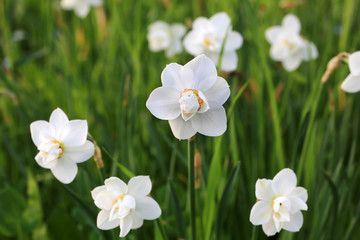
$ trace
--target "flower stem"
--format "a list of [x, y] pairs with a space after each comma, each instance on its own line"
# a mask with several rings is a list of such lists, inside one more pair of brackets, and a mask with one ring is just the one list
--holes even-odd
[[253, 240], [257, 239], [257, 234], [256, 227], [254, 224], [251, 237], [251, 240]]
[[156, 221], [158, 225], [160, 232], [162, 236], [162, 239], [164, 240], [168, 240], [168, 238], [162, 223], [161, 224], [161, 220], [158, 218]]
[[195, 203], [196, 205], [195, 198], [195, 186], [194, 165], [194, 147], [195, 143], [193, 138], [189, 138], [191, 139], [188, 139], [188, 185], [190, 196], [190, 216], [191, 234], [191, 238], [189, 239], [195, 240], [196, 238], [196, 208]]

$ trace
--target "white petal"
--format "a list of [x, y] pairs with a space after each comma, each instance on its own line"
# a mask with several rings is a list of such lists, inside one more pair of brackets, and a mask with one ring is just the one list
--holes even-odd
[[181, 93], [185, 88], [180, 76], [181, 69], [183, 66], [179, 64], [175, 63], [171, 63], [165, 67], [161, 74], [161, 81], [163, 86], [173, 88], [177, 90]]
[[267, 236], [272, 236], [276, 234], [277, 232], [275, 224], [273, 220], [271, 218], [271, 220], [267, 222], [268, 223], [262, 225], [262, 228], [264, 232]]
[[226, 41], [226, 43], [224, 47], [224, 51], [234, 51], [242, 46], [243, 42], [243, 38], [242, 38], [241, 34], [235, 31], [231, 31], [228, 35]]
[[282, 61], [283, 67], [284, 65], [285, 70], [289, 71], [293, 71], [297, 69], [301, 63], [302, 61], [303, 56], [302, 52], [298, 51], [300, 52], [293, 55], [292, 55]]
[[[192, 87], [189, 88], [193, 89], [200, 90], [204, 92], [205, 91], [212, 87], [215, 83], [217, 79], [217, 73], [216, 68], [214, 64], [211, 59], [209, 59], [206, 55], [202, 54], [202, 55], [196, 57], [192, 60], [185, 64], [181, 72], [181, 78], [183, 79], [192, 78], [193, 83]], [[184, 71], [190, 69], [193, 74], [193, 76], [187, 75], [188, 71]]]
[[286, 168], [277, 173], [272, 182], [272, 188], [275, 194], [277, 195], [281, 195], [285, 196], [290, 193], [295, 189], [297, 183], [297, 179], [295, 174], [294, 171], [288, 168]]
[[151, 190], [152, 186], [151, 180], [150, 180], [149, 176], [136, 176], [132, 178], [131, 178], [128, 183], [128, 193], [133, 196], [138, 196], [143, 197], [149, 194]]
[[117, 195], [122, 195], [127, 193], [128, 192], [128, 188], [126, 184], [120, 179], [116, 177], [110, 177], [104, 181], [106, 187], [109, 192], [112, 192]]
[[291, 14], [289, 14], [285, 16], [282, 21], [282, 27], [288, 32], [295, 33], [299, 34], [300, 33], [301, 25], [299, 20], [296, 15]]
[[181, 109], [180, 110], [179, 100], [181, 92], [173, 88], [167, 87], [159, 87], [152, 91], [146, 103], [146, 106], [153, 115], [158, 118], [164, 120], [172, 120], [176, 118], [180, 115]]
[[50, 118], [49, 123], [54, 126], [55, 130], [57, 131], [61, 130], [63, 126], [69, 122], [69, 120], [65, 113], [59, 108], [56, 108], [51, 114]]
[[226, 34], [226, 32], [231, 21], [230, 17], [224, 12], [220, 12], [215, 14], [210, 18], [211, 25], [212, 23], [214, 30], [214, 31], [216, 35], [223, 38]]
[[39, 121], [32, 122], [30, 125], [31, 137], [34, 143], [37, 147], [39, 146], [41, 142], [40, 139], [40, 134], [43, 132], [47, 134], [47, 135], [54, 136], [55, 139], [55, 130], [53, 126], [48, 123], [48, 122], [43, 120], [39, 120]]
[[73, 181], [77, 173], [78, 169], [76, 163], [72, 160], [63, 156], [61, 158], [57, 160], [57, 163], [51, 170], [55, 177], [60, 181], [65, 184], [67, 184]]
[[43, 162], [43, 153], [39, 152], [35, 157], [35, 159], [38, 165], [44, 168], [49, 169], [53, 168], [56, 164], [57, 160], [51, 161], [50, 161], [46, 163]]
[[299, 198], [294, 197], [296, 198], [290, 198], [291, 200], [291, 212], [294, 213], [300, 210], [305, 210], [305, 212], [308, 208], [307, 204], [301, 199]]
[[86, 3], [82, 4], [78, 4], [75, 9], [76, 12], [79, 17], [82, 18], [87, 17], [85, 16], [89, 13], [90, 9], [90, 6]]
[[305, 188], [301, 187], [296, 187], [289, 195], [290, 197], [299, 198], [302, 200], [306, 203], [308, 197], [307, 190]]
[[91, 195], [93, 199], [94, 201], [99, 193], [100, 194], [102, 191], [107, 191], [105, 186], [103, 185], [101, 186], [99, 186], [95, 188], [91, 191]]
[[65, 148], [63, 156], [66, 157], [73, 159], [76, 163], [80, 163], [85, 161], [92, 157], [94, 154], [95, 148], [93, 143], [87, 140], [86, 140], [84, 144], [80, 146], [71, 147], [67, 147]]
[[183, 139], [187, 139], [195, 135], [196, 133], [197, 132], [193, 129], [191, 121], [186, 121], [181, 117], [183, 116], [179, 116], [179, 117], [173, 120], [169, 120], [169, 123], [172, 131], [175, 137], [181, 140]]
[[303, 52], [304, 50], [303, 56], [303, 60], [307, 61], [311, 59], [316, 59], [318, 56], [318, 51], [314, 43], [306, 40], [305, 43], [306, 43]]
[[207, 18], [203, 17], [198, 17], [193, 23], [193, 30], [198, 32], [205, 33], [213, 32], [214, 30], [214, 25]]
[[250, 214], [250, 222], [255, 225], [261, 225], [266, 223], [269, 221], [270, 221], [272, 214], [272, 210], [270, 202], [264, 201], [259, 201], [255, 203], [255, 204], [252, 208]]
[[201, 113], [196, 114], [191, 120], [190, 120], [192, 124], [193, 129], [198, 132], [204, 135], [209, 136], [219, 136], [223, 134], [226, 130], [227, 126], [227, 121], [225, 109], [222, 107], [213, 110], [211, 109], [210, 108], [207, 112], [199, 114]]
[[141, 227], [143, 224], [143, 219], [136, 214], [136, 212], [132, 211], [130, 214], [132, 218], [132, 229], [136, 229]]
[[94, 6], [101, 6], [102, 4], [102, 0], [88, 0], [89, 4], [90, 4]]
[[256, 198], [260, 200], [263, 200], [272, 201], [275, 195], [272, 190], [272, 184], [271, 186], [272, 180], [264, 179], [258, 179], [256, 183], [255, 190], [256, 188]]
[[122, 237], [125, 237], [129, 232], [132, 228], [132, 219], [131, 215], [129, 215], [124, 218], [120, 219], [120, 235], [118, 236]]
[[[120, 195], [109, 191], [107, 189], [104, 191], [98, 192], [94, 200], [95, 205], [100, 209], [110, 211], [113, 207], [115, 202], [119, 196]], [[95, 191], [94, 195], [96, 193]]]
[[265, 36], [267, 40], [270, 44], [272, 44], [276, 42], [277, 38], [282, 31], [282, 27], [278, 26], [274, 26], [269, 28], [265, 31]]
[[153, 198], [149, 197], [144, 197], [140, 198], [136, 198], [136, 206], [135, 211], [138, 216], [146, 220], [153, 220], [157, 218], [161, 215], [161, 211], [160, 207], [156, 201]]
[[64, 144], [66, 151], [66, 147], [71, 147], [80, 146], [84, 144], [86, 140], [88, 131], [88, 127], [87, 122], [86, 120], [72, 120], [63, 126], [60, 138], [59, 140]]
[[299, 210], [298, 212], [290, 216], [290, 222], [284, 222], [283, 225], [283, 229], [284, 229], [291, 232], [297, 232], [299, 231], [303, 224], [303, 216], [301, 212]]
[[349, 67], [351, 74], [358, 76], [360, 75], [360, 51], [357, 51], [349, 56]]
[[62, 0], [60, 4], [60, 6], [64, 9], [68, 10], [73, 8], [76, 4], [76, 0]]
[[120, 225], [120, 220], [119, 219], [115, 219], [111, 221], [109, 221], [109, 219], [110, 211], [102, 210], [101, 210], [98, 215], [97, 218], [97, 227], [102, 230], [109, 230], [114, 228]]
[[344, 91], [351, 93], [354, 93], [360, 91], [360, 76], [356, 76], [350, 73], [344, 81], [342, 82], [341, 87]]
[[130, 195], [125, 195], [122, 202], [122, 205], [130, 209], [134, 209], [136, 207], [136, 203], [134, 197]]
[[229, 97], [230, 95], [230, 89], [227, 81], [221, 77], [218, 77], [216, 83], [209, 89], [205, 92], [204, 93], [210, 107], [210, 109], [214, 109], [219, 108], [224, 104]]
[[235, 51], [229, 51], [227, 52], [223, 52], [222, 60], [221, 65], [221, 70], [228, 72], [236, 70], [237, 66], [238, 59], [237, 55]]
[[270, 53], [270, 57], [275, 60], [277, 61], [281, 61], [289, 57], [290, 51], [289, 53], [289, 48], [282, 46], [284, 45], [280, 42], [275, 42], [272, 46], [271, 44]]
[[182, 38], [185, 33], [186, 33], [186, 29], [185, 25], [177, 23], [171, 25], [171, 29], [173, 33], [176, 38]]
[[186, 51], [190, 54], [194, 56], [196, 56], [202, 54], [204, 51], [204, 47], [202, 43], [202, 38], [203, 36], [198, 32], [194, 30], [192, 30], [186, 35], [183, 41], [183, 44]]

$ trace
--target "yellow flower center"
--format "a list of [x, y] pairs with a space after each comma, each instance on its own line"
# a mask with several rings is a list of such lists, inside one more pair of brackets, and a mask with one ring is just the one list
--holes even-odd
[[197, 110], [198, 111], [199, 111], [203, 105], [204, 101], [203, 100], [199, 95], [198, 91], [194, 89], [183, 89], [185, 90], [181, 93], [180, 98], [186, 95], [190, 95], [188, 94], [192, 92], [197, 98], [198, 104], [199, 102], [199, 106]]
[[64, 152], [64, 145], [62, 144], [63, 143], [57, 140], [52, 140], [51, 142], [55, 144], [57, 144], [60, 146], [57, 148], [61, 149], [61, 152], [59, 154], [58, 159], [60, 159]]

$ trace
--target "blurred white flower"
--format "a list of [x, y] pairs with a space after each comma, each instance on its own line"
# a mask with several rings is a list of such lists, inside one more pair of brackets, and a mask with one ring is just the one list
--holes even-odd
[[183, 66], [176, 63], [172, 63], [166, 66], [162, 73], [161, 78], [163, 86], [155, 89], [150, 95], [146, 103], [147, 107], [154, 116], [163, 120], [168, 120], [174, 136], [179, 139], [188, 139], [198, 132], [204, 135], [211, 136], [218, 136], [223, 134], [227, 127], [227, 120], [225, 110], [222, 106], [228, 98], [230, 94], [229, 86], [226, 80], [217, 76], [217, 72], [214, 64], [209, 58], [204, 55], [200, 55]]
[[271, 236], [283, 229], [293, 232], [299, 231], [303, 224], [303, 217], [300, 210], [307, 210], [306, 202], [308, 197], [306, 189], [302, 187], [296, 187], [297, 181], [295, 173], [290, 169], [287, 168], [282, 170], [275, 176], [273, 180], [263, 179], [258, 179], [256, 183], [256, 195], [257, 201], [251, 210], [250, 217], [251, 223], [255, 225], [262, 225], [263, 231], [267, 236]]
[[281, 26], [274, 26], [267, 29], [265, 33], [266, 38], [271, 45], [270, 52], [271, 58], [277, 61], [281, 61], [284, 67], [288, 71], [293, 71], [298, 68], [302, 61], [306, 61], [317, 58], [318, 52], [316, 46], [311, 42], [307, 40], [300, 35], [300, 31], [301, 27], [299, 19], [293, 14], [289, 14], [284, 17]]
[[60, 4], [61, 7], [66, 10], [74, 10], [79, 17], [82, 18], [86, 17], [90, 10], [90, 7], [93, 6], [101, 6], [102, 4], [102, 0], [62, 0]]
[[352, 53], [349, 57], [349, 65], [350, 73], [341, 85], [342, 89], [347, 92], [352, 93], [360, 91], [360, 51], [359, 51]]
[[186, 27], [182, 24], [177, 23], [170, 25], [162, 21], [156, 21], [149, 26], [147, 38], [149, 43], [149, 47], [151, 51], [156, 52], [163, 50], [165, 50], [166, 56], [169, 58], [182, 51], [182, 46], [181, 39], [184, 35], [186, 31]]
[[50, 169], [56, 178], [63, 183], [67, 184], [73, 181], [77, 173], [77, 163], [83, 162], [89, 159], [94, 153], [94, 147], [93, 143], [87, 140], [88, 127], [86, 120], [73, 120], [69, 121], [65, 113], [59, 108], [58, 108], [52, 112], [49, 122], [41, 120], [31, 123], [30, 127], [32, 140], [37, 147], [39, 151], [35, 158], [36, 161], [41, 167]]
[[23, 30], [17, 30], [13, 32], [12, 35], [12, 41], [14, 42], [18, 42], [22, 41], [25, 37], [25, 31]]
[[[196, 19], [193, 24], [193, 29], [184, 37], [184, 46], [187, 52], [195, 56], [202, 54], [206, 55], [217, 65], [218, 63], [222, 46], [224, 43], [224, 48], [221, 65], [221, 70], [226, 71], [232, 71], [236, 69], [238, 60], [236, 50], [242, 46], [243, 40], [241, 34], [232, 30], [230, 17], [224, 12], [221, 12], [214, 15], [209, 19], [202, 17]], [[226, 39], [225, 43], [222, 42]]]
[[120, 237], [125, 237], [131, 229], [135, 229], [140, 228], [143, 224], [143, 220], [153, 220], [157, 218], [161, 215], [161, 210], [157, 202], [152, 198], [148, 196], [150, 193], [152, 186], [149, 176], [137, 176], [130, 179], [127, 186], [123, 181], [116, 177], [110, 177], [104, 181], [104, 185], [97, 187], [90, 192], [96, 206], [101, 209], [97, 218], [97, 228], [104, 230], [108, 230], [120, 226]]

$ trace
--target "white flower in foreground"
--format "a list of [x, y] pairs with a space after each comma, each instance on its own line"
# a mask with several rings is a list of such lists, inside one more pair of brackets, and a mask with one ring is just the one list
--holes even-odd
[[299, 66], [303, 60], [306, 61], [317, 58], [318, 52], [316, 47], [314, 43], [310, 42], [300, 35], [300, 31], [301, 27], [299, 19], [293, 14], [287, 14], [283, 19], [281, 26], [274, 26], [267, 29], [265, 33], [266, 38], [271, 45], [270, 52], [271, 58], [277, 61], [281, 61], [284, 67], [288, 71], [292, 71], [299, 67]]
[[168, 120], [174, 136], [179, 139], [188, 139], [198, 132], [204, 135], [211, 136], [218, 136], [223, 134], [227, 127], [227, 120], [225, 110], [222, 106], [228, 98], [230, 94], [229, 86], [225, 79], [217, 76], [217, 72], [215, 66], [211, 60], [204, 55], [200, 55], [183, 66], [176, 63], [172, 63], [166, 66], [161, 75], [162, 87], [156, 88], [150, 95], [146, 103], [147, 107], [154, 116], [163, 120]]
[[60, 4], [61, 7], [66, 10], [74, 10], [79, 17], [82, 18], [86, 17], [90, 10], [90, 7], [93, 6], [101, 6], [102, 4], [102, 0], [62, 0]]
[[127, 186], [123, 181], [116, 177], [111, 177], [105, 180], [105, 185], [97, 187], [90, 192], [96, 206], [101, 209], [97, 217], [97, 228], [104, 230], [108, 230], [120, 226], [120, 237], [125, 237], [131, 229], [135, 229], [140, 228], [143, 224], [143, 220], [153, 220], [157, 218], [161, 215], [161, 210], [157, 202], [152, 198], [148, 196], [151, 190], [152, 186], [149, 176], [137, 176], [130, 179]]
[[56, 178], [63, 183], [67, 184], [73, 181], [77, 173], [77, 163], [83, 162], [89, 159], [94, 153], [94, 147], [93, 143], [87, 140], [88, 127], [86, 120], [73, 120], [69, 121], [65, 113], [59, 108], [58, 108], [52, 112], [49, 122], [41, 120], [31, 123], [30, 127], [32, 140], [37, 147], [39, 151], [35, 158], [36, 161], [41, 167], [50, 169]]
[[349, 56], [349, 65], [350, 73], [341, 85], [342, 89], [347, 92], [352, 93], [360, 91], [360, 51], [357, 51]]
[[242, 47], [243, 39], [239, 32], [232, 31], [230, 17], [225, 12], [221, 12], [214, 15], [209, 19], [202, 17], [196, 19], [193, 24], [193, 29], [184, 37], [184, 46], [187, 52], [195, 56], [202, 54], [204, 54], [211, 58], [215, 65], [217, 65], [219, 60], [221, 49], [226, 36], [226, 41], [224, 45], [224, 49], [222, 57], [221, 70], [226, 71], [232, 71], [236, 69], [238, 60], [236, 50]]
[[296, 187], [297, 181], [295, 173], [290, 169], [286, 168], [281, 171], [275, 176], [273, 180], [263, 179], [258, 179], [256, 183], [256, 195], [257, 201], [251, 210], [250, 217], [251, 223], [255, 225], [262, 225], [263, 230], [267, 236], [271, 236], [283, 229], [293, 232], [299, 231], [303, 224], [303, 217], [300, 210], [307, 210], [306, 202], [308, 197], [306, 189], [302, 187]]
[[182, 24], [177, 23], [170, 25], [162, 21], [156, 21], [149, 26], [149, 31], [147, 37], [149, 43], [149, 47], [151, 51], [156, 52], [163, 50], [165, 50], [166, 56], [169, 58], [182, 51], [182, 46], [181, 39], [184, 35], [186, 31], [186, 27]]

